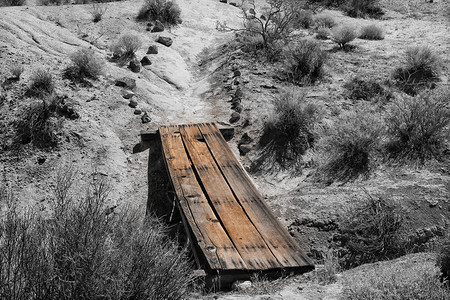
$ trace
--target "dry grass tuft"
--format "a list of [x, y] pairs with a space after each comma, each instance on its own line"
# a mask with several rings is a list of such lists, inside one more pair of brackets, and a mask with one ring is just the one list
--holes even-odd
[[170, 26], [177, 25], [181, 23], [181, 11], [178, 5], [174, 1], [162, 0], [145, 0], [145, 2], [138, 13], [137, 18], [138, 20], [159, 21], [164, 24]]
[[31, 83], [28, 90], [28, 95], [37, 97], [41, 98], [46, 97], [50, 95], [54, 92], [54, 84], [53, 77], [50, 72], [44, 69], [39, 68], [33, 71], [31, 78]]
[[360, 33], [359, 38], [369, 40], [380, 40], [384, 39], [384, 34], [383, 29], [374, 24], [370, 24], [372, 25], [368, 25], [361, 28], [361, 32]]
[[103, 73], [104, 62], [98, 57], [93, 49], [84, 48], [77, 51], [70, 55], [70, 58], [73, 64], [64, 70], [64, 76], [69, 79], [76, 81], [82, 81], [86, 78], [90, 78], [95, 79]]
[[354, 40], [358, 35], [355, 27], [351, 25], [343, 25], [345, 26], [341, 26], [332, 28], [331, 33], [332, 33], [331, 38], [334, 42], [338, 44], [341, 49], [346, 49], [348, 45], [348, 43]]

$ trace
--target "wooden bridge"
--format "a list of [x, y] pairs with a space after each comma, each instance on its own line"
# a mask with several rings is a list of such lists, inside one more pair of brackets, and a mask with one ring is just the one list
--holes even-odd
[[283, 273], [300, 273], [314, 269], [313, 264], [294, 240], [273, 214], [230, 149], [227, 143], [214, 123], [202, 123], [202, 124], [159, 127], [159, 133], [164, 161], [177, 199], [177, 203], [184, 225], [187, 230], [198, 266], [210, 275], [219, 275], [222, 284], [239, 279], [245, 279], [254, 273], [262, 273], [270, 276]]

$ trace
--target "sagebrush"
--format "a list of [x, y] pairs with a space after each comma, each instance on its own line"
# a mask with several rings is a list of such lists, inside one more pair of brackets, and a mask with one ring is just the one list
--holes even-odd
[[348, 43], [354, 40], [358, 35], [355, 27], [351, 25], [345, 25], [341, 26], [332, 28], [331, 33], [331, 39], [342, 49], [347, 49], [348, 47]]
[[124, 61], [131, 59], [135, 57], [135, 52], [142, 46], [142, 42], [138, 36], [130, 34], [126, 34], [121, 36], [120, 36], [118, 40], [112, 44], [110, 48], [113, 53], [113, 58]]
[[322, 14], [314, 17], [314, 23], [316, 27], [322, 27], [331, 28], [335, 26], [336, 25], [336, 21], [335, 20], [332, 16], [326, 14]]
[[179, 7], [175, 1], [161, 0], [146, 0], [144, 4], [138, 13], [137, 18], [139, 20], [159, 21], [164, 24], [170, 26], [177, 25], [181, 23], [181, 11]]
[[370, 24], [370, 25], [363, 26], [359, 35], [359, 38], [363, 39], [372, 40], [380, 40], [384, 39], [384, 32], [382, 28], [374, 24]]
[[5, 6], [22, 6], [26, 4], [26, 0], [0, 0], [0, 7]]
[[368, 100], [386, 102], [393, 98], [392, 92], [377, 81], [373, 79], [362, 79], [358, 77], [353, 77], [352, 79], [344, 84], [344, 86], [347, 90], [347, 95], [350, 99], [357, 100]]
[[272, 170], [280, 168], [284, 169], [289, 168], [295, 171], [301, 171], [301, 156], [314, 144], [314, 137], [313, 130], [319, 115], [319, 110], [316, 105], [307, 101], [305, 92], [296, 91], [294, 92], [286, 92], [274, 100], [274, 110], [265, 123], [259, 145], [261, 149], [261, 155], [253, 166], [255, 170]]
[[361, 17], [370, 16], [375, 17], [383, 15], [383, 10], [382, 10], [380, 5], [379, 0], [348, 0], [345, 5], [344, 9], [347, 14], [352, 17]]
[[102, 59], [97, 55], [93, 49], [86, 48], [82, 48], [70, 55], [71, 65], [65, 69], [64, 73], [65, 77], [75, 81], [81, 81], [87, 78], [97, 79], [99, 75], [103, 74], [104, 63]]
[[51, 95], [54, 91], [54, 80], [52, 74], [48, 70], [41, 68], [37, 68], [39, 69], [34, 70], [30, 79], [31, 82], [27, 93], [31, 96], [39, 97], [42, 98]]

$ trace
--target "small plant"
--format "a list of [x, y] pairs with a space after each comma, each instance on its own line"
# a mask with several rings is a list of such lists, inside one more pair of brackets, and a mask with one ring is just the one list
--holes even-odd
[[137, 19], [140, 20], [156, 21], [157, 20], [164, 24], [169, 26], [173, 25], [177, 25], [181, 23], [181, 11], [178, 5], [174, 1], [162, 0], [145, 0], [145, 2], [138, 14]]
[[107, 7], [105, 6], [101, 6], [101, 4], [97, 3], [93, 3], [91, 13], [93, 22], [96, 23], [102, 20], [103, 15], [104, 15], [107, 10]]
[[122, 60], [126, 60], [131, 59], [135, 57], [135, 53], [142, 45], [142, 43], [138, 36], [133, 35], [129, 34], [128, 35], [124, 35], [119, 38], [120, 39], [113, 44], [112, 43], [111, 49], [113, 53], [113, 58]]
[[354, 17], [365, 17], [366, 15], [376, 17], [378, 17], [384, 14], [380, 6], [379, 1], [380, 0], [348, 0], [346, 4], [344, 9], [349, 16]]
[[22, 73], [23, 73], [24, 69], [25, 68], [21, 65], [16, 65], [18, 66], [13, 66], [10, 70], [12, 77], [13, 78], [17, 80], [19, 80]]
[[320, 47], [319, 43], [312, 40], [304, 39], [296, 43], [293, 47], [289, 49], [286, 55], [286, 69], [288, 70], [290, 77], [294, 82], [313, 83], [323, 76], [323, 67], [327, 59], [327, 55]]
[[444, 240], [438, 251], [437, 261], [437, 265], [439, 266], [441, 273], [441, 281], [450, 281], [450, 235], [447, 235]]
[[372, 196], [366, 192], [366, 196], [359, 201], [359, 203], [350, 208], [342, 217], [340, 224], [340, 239], [343, 243], [344, 248], [348, 250], [342, 258], [344, 267], [348, 268], [355, 267], [361, 264], [397, 257], [402, 255], [401, 248], [401, 240], [399, 234], [404, 219], [402, 210], [394, 203], [385, 198]]
[[65, 69], [64, 76], [69, 79], [76, 81], [82, 81], [86, 78], [90, 78], [95, 79], [103, 73], [104, 62], [98, 57], [93, 49], [85, 48], [78, 50], [69, 56], [72, 62], [72, 65]]
[[28, 90], [28, 94], [32, 96], [40, 97], [41, 98], [49, 95], [53, 93], [54, 89], [54, 85], [53, 78], [50, 72], [47, 70], [39, 68], [33, 71], [31, 78], [31, 83]]
[[326, 14], [322, 14], [317, 16], [314, 18], [314, 23], [317, 28], [323, 27], [327, 28], [331, 28], [335, 26], [336, 24], [336, 22], [332, 16]]
[[353, 27], [355, 26], [347, 25], [343, 25], [345, 26], [341, 26], [332, 28], [331, 33], [332, 33], [331, 38], [334, 42], [338, 44], [341, 49], [345, 49], [348, 45], [348, 43], [352, 41], [357, 37], [357, 33], [355, 28]]
[[381, 84], [376, 81], [371, 79], [367, 80], [361, 79], [357, 77], [353, 77], [349, 82], [345, 83], [344, 87], [348, 90], [348, 98], [355, 100], [381, 100], [383, 103], [393, 98], [393, 96], [391, 92], [384, 88]]
[[374, 24], [370, 24], [372, 25], [369, 25], [362, 27], [361, 32], [359, 36], [359, 38], [363, 39], [372, 40], [380, 40], [384, 39], [384, 34], [383, 29]]
[[290, 168], [300, 172], [301, 157], [314, 142], [313, 129], [318, 118], [318, 107], [315, 105], [306, 101], [306, 94], [303, 92], [287, 92], [274, 100], [274, 110], [265, 124], [259, 145], [262, 150], [262, 154], [253, 166], [254, 170], [275, 169], [279, 167], [283, 169]]
[[26, 0], [0, 0], [0, 7], [5, 6], [22, 6], [26, 4]]
[[418, 162], [422, 164], [427, 160], [432, 159], [439, 159], [442, 155], [448, 135], [448, 127], [450, 123], [450, 109], [448, 106], [448, 101], [449, 91], [438, 91], [434, 92], [428, 92], [416, 97], [407, 97], [395, 100], [388, 109], [389, 113], [386, 118], [387, 130], [389, 141], [387, 145], [387, 149], [393, 159], [405, 162], [411, 161]]
[[318, 146], [320, 152], [324, 154], [324, 161], [323, 166], [319, 167], [318, 174], [320, 180], [329, 182], [338, 181], [346, 182], [357, 179], [359, 177], [367, 178], [373, 164], [373, 157], [378, 149], [382, 127], [380, 123], [379, 118], [376, 114], [358, 111], [345, 114], [338, 118], [332, 127], [327, 128], [326, 137], [322, 138]]
[[313, 24], [314, 23], [312, 11], [308, 10], [301, 10], [298, 14], [296, 18], [296, 23], [298, 23], [293, 25], [300, 25], [301, 28], [305, 28], [306, 29], [310, 28]]
[[322, 26], [320, 27], [318, 27], [316, 31], [316, 38], [319, 39], [324, 40], [328, 39], [331, 33], [330, 29], [328, 27]]
[[411, 95], [415, 95], [421, 89], [428, 86], [432, 83], [439, 80], [439, 76], [441, 71], [442, 60], [435, 52], [428, 47], [419, 46], [407, 49], [405, 53], [405, 61], [404, 66], [397, 68], [394, 72], [393, 76], [397, 81], [401, 88], [407, 93]]

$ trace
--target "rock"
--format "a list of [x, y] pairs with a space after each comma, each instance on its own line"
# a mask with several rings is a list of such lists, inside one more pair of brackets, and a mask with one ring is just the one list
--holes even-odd
[[165, 28], [163, 24], [158, 20], [157, 19], [151, 31], [152, 32], [163, 32]]
[[158, 49], [157, 45], [150, 45], [147, 51], [147, 54], [158, 54]]
[[227, 0], [220, 0], [221, 3], [227, 3], [229, 1]]
[[229, 4], [233, 6], [237, 7], [237, 3], [235, 2], [230, 2]]
[[243, 109], [243, 108], [242, 104], [238, 103], [237, 104], [233, 104], [232, 107], [232, 109], [236, 112], [241, 113]]
[[249, 143], [253, 142], [253, 138], [252, 138], [247, 134], [249, 133], [244, 133], [241, 138], [239, 142], [237, 143], [240, 144], [251, 144]]
[[134, 79], [127, 77], [122, 77], [124, 78], [117, 79], [115, 83], [116, 86], [118, 86], [130, 89], [131, 90], [135, 88], [136, 86], [136, 82]]
[[235, 123], [240, 120], [240, 114], [236, 112], [233, 112], [231, 115], [231, 117], [229, 121], [231, 123]]
[[141, 116], [141, 120], [143, 124], [147, 123], [151, 121], [151, 119], [147, 112], [143, 112], [145, 113]]
[[69, 103], [64, 103], [60, 108], [60, 112], [66, 117], [72, 120], [78, 119], [80, 117], [78, 113], [78, 112], [75, 111], [74, 105]]
[[168, 47], [170, 47], [171, 46], [173, 42], [172, 38], [168, 37], [166, 37], [160, 36], [157, 41], [157, 42], [162, 44]]
[[135, 115], [140, 115], [142, 112], [143, 111], [139, 108], [136, 108], [134, 112]]
[[241, 89], [241, 88], [238, 87], [236, 90], [236, 91], [234, 95], [234, 97], [238, 98], [242, 98], [243, 97], [243, 93]]
[[132, 108], [136, 108], [138, 104], [137, 100], [133, 99], [130, 99], [129, 106]]
[[140, 64], [141, 62], [142, 66], [147, 66], [152, 64], [152, 63], [148, 57], [146, 56], [145, 56], [141, 59]]
[[37, 163], [40, 165], [42, 165], [44, 162], [45, 164], [46, 158], [45, 156], [41, 156], [37, 158]]
[[232, 289], [234, 290], [238, 290], [240, 291], [248, 289], [252, 287], [252, 282], [250, 281], [235, 281], [232, 285]]
[[176, 17], [175, 21], [177, 25], [178, 24], [182, 24], [183, 21], [182, 20], [180, 17]]
[[129, 67], [131, 71], [135, 73], [139, 73], [141, 68], [141, 63], [136, 59], [132, 59], [129, 64]]
[[252, 150], [252, 146], [248, 144], [243, 144], [239, 145], [239, 151], [241, 156], [245, 156], [246, 154]]
[[439, 201], [434, 199], [428, 199], [427, 201], [430, 207], [434, 207], [438, 205]]
[[122, 93], [122, 97], [125, 99], [131, 99], [134, 95], [135, 97], [135, 93], [129, 90], [123, 90]]
[[236, 77], [241, 76], [241, 71], [237, 70], [235, 70], [233, 74], [233, 77]]

